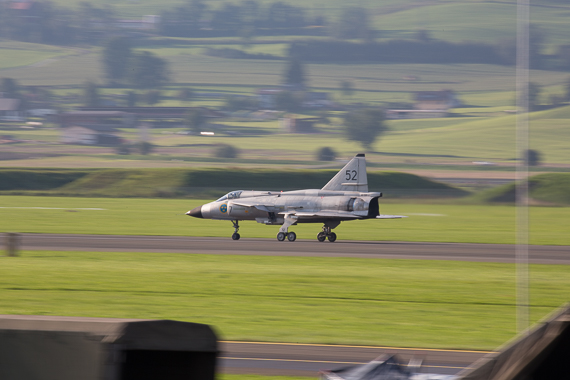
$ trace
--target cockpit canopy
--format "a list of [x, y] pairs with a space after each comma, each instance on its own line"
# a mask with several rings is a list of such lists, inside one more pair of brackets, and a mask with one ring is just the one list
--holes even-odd
[[244, 191], [238, 190], [240, 191], [233, 191], [226, 194], [220, 198], [215, 201], [218, 202], [219, 202], [227, 200], [238, 199], [243, 192]]

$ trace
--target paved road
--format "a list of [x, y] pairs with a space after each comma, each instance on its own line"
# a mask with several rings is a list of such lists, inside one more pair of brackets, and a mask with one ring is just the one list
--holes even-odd
[[321, 370], [329, 370], [370, 361], [384, 353], [397, 354], [401, 362], [407, 364], [411, 358], [419, 358], [423, 360], [421, 371], [427, 373], [455, 374], [483, 356], [487, 352], [476, 351], [409, 349], [405, 348], [350, 346], [318, 345], [273, 343], [221, 342], [221, 371], [227, 373], [251, 373], [269, 375], [314, 376]]
[[[279, 242], [273, 239], [243, 239], [235, 242], [229, 238], [179, 237], [151, 236], [89, 235], [22, 234], [22, 248], [28, 250], [59, 250], [110, 251], [225, 254], [242, 255], [264, 255], [326, 257], [384, 258], [447, 260], [491, 262], [515, 262], [515, 247], [511, 245], [444, 243], [351, 241], [338, 241], [334, 243], [325, 242], [321, 243], [315, 240], [298, 240], [294, 242]], [[530, 246], [530, 263], [553, 264], [570, 264], [570, 246]]]

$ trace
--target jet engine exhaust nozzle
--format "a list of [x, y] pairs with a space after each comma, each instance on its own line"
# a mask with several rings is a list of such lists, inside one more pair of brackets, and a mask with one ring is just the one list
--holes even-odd
[[202, 206], [199, 206], [187, 212], [186, 215], [198, 218], [203, 218], [202, 212], [201, 210]]

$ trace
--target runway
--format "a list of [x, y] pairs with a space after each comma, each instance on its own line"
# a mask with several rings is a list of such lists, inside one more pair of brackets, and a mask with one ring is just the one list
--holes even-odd
[[[236, 241], [226, 238], [163, 236], [83, 235], [67, 234], [21, 234], [21, 248], [25, 250], [94, 251], [156, 252], [171, 253], [189, 253], [241, 255], [303, 256], [308, 257], [333, 257], [442, 260], [515, 263], [515, 245], [486, 244], [446, 243], [372, 241], [338, 241], [334, 243], [311, 240], [298, 240], [294, 242], [279, 242], [275, 239], [262, 239], [246, 238]], [[529, 262], [535, 264], [559, 264], [570, 265], [570, 246], [529, 246]]]
[[471, 364], [486, 354], [486, 352], [478, 351], [423, 349], [383, 347], [349, 346], [271, 343], [247, 342], [221, 342], [221, 371], [227, 373], [249, 373], [267, 375], [316, 376], [320, 370], [330, 370], [352, 365], [365, 363], [383, 354], [397, 354], [401, 363], [407, 364], [411, 358], [421, 359], [423, 363], [420, 371], [426, 373], [455, 374]]

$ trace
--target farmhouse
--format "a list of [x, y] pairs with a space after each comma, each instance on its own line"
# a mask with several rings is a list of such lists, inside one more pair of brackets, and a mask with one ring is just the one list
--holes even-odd
[[388, 109], [385, 116], [389, 119], [423, 118], [440, 118], [445, 117], [449, 114], [449, 109], [460, 106], [461, 102], [454, 91], [450, 90], [442, 90], [440, 91], [426, 91], [416, 92], [414, 95], [414, 104], [412, 109]]
[[134, 120], [131, 114], [125, 112], [115, 111], [73, 111], [75, 112], [62, 113], [59, 117], [61, 128], [61, 142], [67, 144], [98, 145], [111, 146], [120, 145], [122, 141], [118, 134], [118, 128], [133, 126]]
[[451, 90], [443, 90], [441, 91], [426, 91], [416, 92], [414, 96], [414, 102], [415, 100], [414, 108], [418, 110], [437, 110], [446, 111], [451, 108], [457, 107], [461, 105], [461, 102], [458, 98], [455, 92]]
[[23, 111], [21, 109], [21, 100], [19, 99], [4, 98], [0, 98], [0, 121], [24, 121]]

